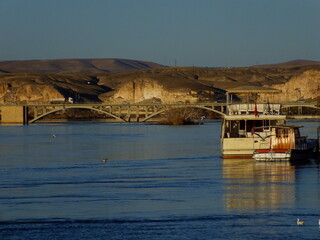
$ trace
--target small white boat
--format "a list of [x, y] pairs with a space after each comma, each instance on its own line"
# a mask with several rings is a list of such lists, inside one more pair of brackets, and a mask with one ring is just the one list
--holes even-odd
[[[318, 139], [308, 139], [304, 136], [300, 136], [299, 128], [302, 126], [294, 126], [284, 125], [282, 126], [271, 126], [271, 135], [267, 137], [271, 138], [268, 142], [270, 147], [263, 149], [256, 149], [253, 154], [253, 158], [257, 161], [281, 161], [300, 160], [307, 159], [308, 155], [316, 151], [318, 143]], [[254, 135], [261, 137], [258, 133], [254, 132]], [[254, 128], [253, 131], [259, 131], [259, 128]]]
[[257, 161], [289, 161], [291, 157], [291, 150], [289, 150], [283, 149], [285, 150], [280, 149], [276, 150], [268, 149], [258, 149], [254, 151], [253, 158]]

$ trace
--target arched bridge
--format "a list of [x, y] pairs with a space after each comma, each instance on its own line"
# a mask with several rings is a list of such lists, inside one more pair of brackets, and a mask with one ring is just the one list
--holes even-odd
[[[99, 103], [81, 104], [45, 104], [23, 105], [0, 105], [0, 115], [2, 123], [7, 123], [30, 124], [55, 112], [64, 111], [67, 109], [86, 109], [98, 112], [106, 115], [119, 121], [126, 122], [144, 122], [165, 112], [171, 109], [186, 108], [196, 108], [214, 112], [223, 116], [226, 114], [226, 103], [210, 102], [212, 103], [198, 103], [194, 104], [188, 103], [164, 104], [103, 104]], [[282, 103], [281, 105], [282, 109], [288, 109], [293, 107], [306, 108], [313, 108], [320, 109], [317, 103], [302, 103], [296, 102], [294, 103]]]
[[101, 113], [105, 114], [110, 117], [123, 122], [129, 122], [133, 121], [138, 122], [144, 122], [154, 117], [159, 115], [164, 112], [171, 109], [184, 108], [195, 108], [202, 109], [214, 112], [224, 116], [226, 109], [226, 103], [206, 103], [190, 104], [186, 103], [168, 104], [98, 104], [57, 104], [35, 105], [27, 105], [28, 110], [28, 118], [27, 123], [32, 123], [42, 118], [55, 112], [62, 111], [69, 109], [86, 109], [95, 111]]
[[298, 101], [296, 102], [292, 102], [282, 103], [281, 105], [281, 109], [284, 114], [288, 115], [292, 115], [291, 110], [295, 108], [296, 108], [296, 113], [293, 113], [293, 115], [304, 115], [305, 110], [308, 109], [310, 113], [310, 109], [316, 109], [316, 112], [319, 113], [320, 107], [319, 103], [317, 102], [310, 102]]

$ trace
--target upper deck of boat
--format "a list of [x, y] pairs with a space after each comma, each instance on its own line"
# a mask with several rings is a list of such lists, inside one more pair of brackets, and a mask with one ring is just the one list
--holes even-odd
[[[269, 101], [269, 97], [266, 98], [267, 100], [261, 103], [256, 102], [257, 96], [266, 95], [272, 95], [280, 93], [281, 91], [276, 89], [257, 86], [244, 86], [227, 90], [227, 114], [223, 117], [228, 120], [269, 120], [286, 119], [286, 116], [281, 114], [281, 103], [274, 103], [273, 100], [271, 104]], [[233, 103], [232, 94], [242, 94], [246, 95], [246, 103], [236, 103], [238, 102]], [[252, 96], [256, 96], [255, 97], [251, 99]]]
[[232, 120], [256, 120], [261, 119], [259, 120], [281, 119], [285, 119], [286, 117], [287, 116], [281, 114], [280, 110], [281, 106], [280, 104], [270, 103], [257, 103], [259, 104], [251, 103], [240, 103], [236, 104], [229, 104], [228, 107], [228, 113], [225, 117], [225, 119]]

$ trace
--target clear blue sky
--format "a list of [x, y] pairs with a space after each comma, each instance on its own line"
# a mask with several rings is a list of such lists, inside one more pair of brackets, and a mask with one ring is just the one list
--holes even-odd
[[178, 66], [201, 66], [205, 67], [228, 66], [247, 66], [257, 64], [276, 63], [297, 59], [320, 60], [320, 0], [0, 0], [0, 60], [58, 59], [69, 58], [120, 58], [150, 61], [166, 65], [174, 65], [176, 60]]

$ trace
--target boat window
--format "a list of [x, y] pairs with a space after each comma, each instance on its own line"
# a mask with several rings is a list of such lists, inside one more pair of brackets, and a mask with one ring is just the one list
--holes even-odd
[[240, 120], [240, 130], [245, 130], [245, 120]]
[[282, 137], [280, 138], [286, 137], [287, 139], [288, 135], [288, 129], [286, 129], [278, 128], [280, 129], [276, 129], [276, 137]]
[[279, 124], [278, 123], [277, 120], [270, 120], [270, 126], [274, 126]]
[[239, 136], [238, 131], [239, 125], [239, 121], [232, 121], [232, 125], [230, 129], [230, 136], [233, 137], [237, 137]]
[[[247, 123], [247, 132], [251, 132], [252, 130], [252, 128], [257, 127], [262, 127], [263, 125], [263, 121], [261, 120], [248, 120]], [[256, 132], [259, 131], [263, 131], [263, 129], [257, 129]]]
[[263, 123], [264, 128], [265, 127], [269, 127], [270, 125], [270, 120], [264, 120]]

